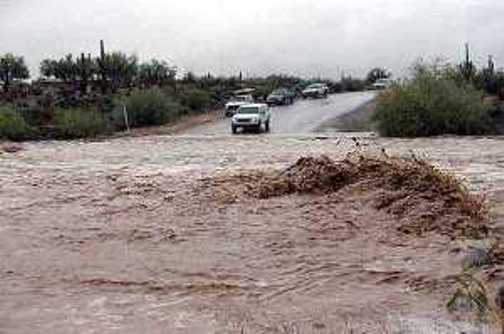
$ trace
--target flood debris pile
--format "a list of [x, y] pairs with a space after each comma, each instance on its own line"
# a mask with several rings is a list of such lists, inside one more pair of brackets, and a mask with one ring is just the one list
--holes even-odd
[[296, 194], [307, 194], [322, 195], [336, 192], [347, 186], [358, 187], [365, 192], [372, 192], [372, 204], [376, 210], [384, 210], [400, 219], [398, 230], [406, 234], [422, 234], [434, 231], [452, 236], [481, 237], [487, 233], [487, 228], [485, 223], [486, 211], [483, 199], [469, 192], [462, 182], [452, 174], [442, 171], [423, 160], [415, 158], [402, 158], [378, 157], [359, 155], [349, 155], [344, 159], [336, 162], [324, 155], [318, 158], [308, 157], [301, 158], [293, 165], [283, 170], [264, 175], [252, 184], [248, 184], [247, 195], [260, 199]]

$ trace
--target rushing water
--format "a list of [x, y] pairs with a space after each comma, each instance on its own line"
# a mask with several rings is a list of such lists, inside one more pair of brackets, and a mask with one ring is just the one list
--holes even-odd
[[[325, 333], [344, 332], [352, 328], [358, 333], [374, 328], [386, 333], [391, 326], [440, 327], [439, 333], [455, 333], [444, 307], [449, 294], [450, 276], [458, 273], [457, 243], [444, 237], [410, 238], [396, 234], [391, 216], [370, 208], [364, 195], [350, 190], [324, 197], [292, 196], [263, 201], [245, 200], [227, 202], [217, 198], [214, 190], [200, 181], [204, 177], [228, 174], [244, 170], [261, 170], [286, 166], [301, 156], [326, 154], [337, 160], [358, 147], [352, 139], [336, 136], [323, 139], [309, 136], [152, 137], [127, 138], [94, 142], [59, 142], [29, 143], [18, 153], [0, 155], [0, 277], [1, 284], [0, 321], [5, 332], [78, 333], [139, 333]], [[501, 139], [453, 138], [398, 140], [359, 138], [359, 149], [392, 154], [422, 156], [466, 179], [470, 188], [497, 198], [504, 186], [504, 152]]]

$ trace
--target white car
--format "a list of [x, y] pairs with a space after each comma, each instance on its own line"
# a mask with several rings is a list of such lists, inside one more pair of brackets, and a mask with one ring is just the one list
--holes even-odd
[[392, 82], [391, 80], [386, 78], [381, 78], [383, 79], [379, 79], [374, 83], [373, 84], [373, 88], [377, 90], [386, 89], [390, 87]]
[[263, 127], [265, 132], [269, 132], [270, 130], [271, 110], [267, 104], [248, 104], [240, 107], [232, 118], [231, 125], [232, 134], [236, 134], [238, 129], [240, 128], [243, 130], [253, 130], [259, 133]]
[[250, 104], [254, 102], [253, 96], [251, 95], [237, 95], [232, 98], [225, 106], [225, 113], [226, 117], [230, 117], [234, 115], [239, 108], [244, 105]]
[[310, 85], [303, 90], [302, 93], [303, 98], [312, 97], [327, 97], [328, 93], [329, 93], [329, 89], [327, 85], [322, 83], [316, 83]]

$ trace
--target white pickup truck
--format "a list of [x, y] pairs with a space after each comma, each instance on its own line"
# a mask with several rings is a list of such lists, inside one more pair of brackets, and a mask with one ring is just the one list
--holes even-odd
[[232, 133], [236, 134], [238, 129], [240, 128], [243, 130], [253, 130], [256, 132], [260, 132], [264, 128], [265, 133], [270, 131], [271, 110], [267, 104], [248, 104], [240, 107], [235, 114], [232, 119], [231, 124]]
[[387, 78], [382, 78], [377, 80], [375, 81], [377, 82], [373, 83], [373, 88], [376, 90], [389, 89], [392, 84], [392, 80]]
[[328, 93], [329, 93], [329, 89], [326, 84], [320, 83], [316, 83], [310, 85], [303, 90], [302, 93], [303, 98], [314, 97], [314, 98], [327, 97]]
[[240, 95], [232, 97], [230, 101], [226, 103], [225, 108], [225, 113], [226, 117], [232, 117], [241, 106], [253, 103], [254, 101], [252, 95]]

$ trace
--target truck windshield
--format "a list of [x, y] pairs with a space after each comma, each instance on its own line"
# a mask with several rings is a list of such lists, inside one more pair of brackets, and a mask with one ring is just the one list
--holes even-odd
[[248, 97], [249, 96], [236, 96], [232, 99], [235, 101], [240, 102], [246, 102], [250, 100]]
[[243, 107], [238, 110], [238, 114], [259, 114], [259, 108], [255, 107]]

